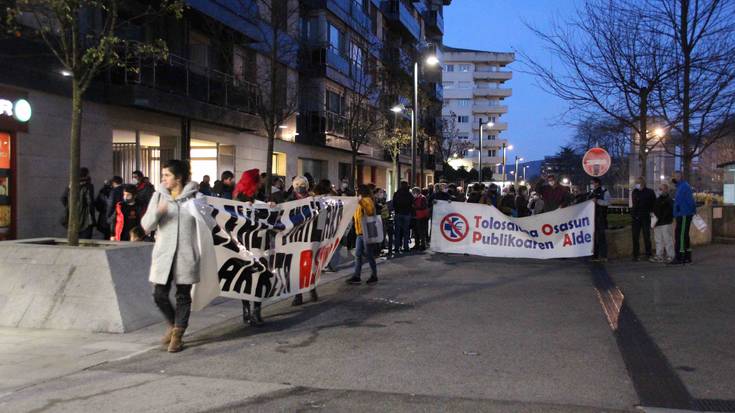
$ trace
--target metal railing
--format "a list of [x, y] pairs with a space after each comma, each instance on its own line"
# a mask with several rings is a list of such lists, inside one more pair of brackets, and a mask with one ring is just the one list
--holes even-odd
[[[115, 83], [141, 85], [177, 95], [184, 96], [204, 102], [252, 114], [255, 110], [258, 96], [256, 84], [226, 73], [206, 67], [174, 54], [169, 54], [165, 60], [146, 58], [140, 56], [128, 57], [125, 68], [112, 69], [110, 80]], [[124, 56], [130, 56], [128, 52], [123, 50]]]

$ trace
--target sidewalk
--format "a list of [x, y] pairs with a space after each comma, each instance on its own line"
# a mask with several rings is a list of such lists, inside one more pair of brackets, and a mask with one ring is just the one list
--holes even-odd
[[[126, 359], [153, 349], [160, 348], [159, 340], [165, 329], [164, 321], [127, 334], [93, 333], [69, 330], [31, 329], [0, 327], [0, 398], [29, 386], [84, 370], [109, 361]], [[217, 298], [204, 310], [192, 313], [186, 335], [188, 337], [242, 316], [242, 308], [239, 300]], [[327, 284], [348, 276], [352, 265], [351, 256], [347, 253], [347, 260], [343, 259], [336, 273], [323, 273], [320, 280], [320, 285]], [[281, 299], [266, 304], [270, 307], [285, 300]], [[385, 260], [377, 259], [379, 264]]]

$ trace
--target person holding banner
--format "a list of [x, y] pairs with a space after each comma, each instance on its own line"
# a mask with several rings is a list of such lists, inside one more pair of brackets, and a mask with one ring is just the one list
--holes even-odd
[[357, 237], [355, 251], [355, 267], [353, 276], [347, 280], [348, 284], [361, 284], [361, 272], [364, 255], [367, 259], [371, 269], [371, 275], [366, 284], [373, 284], [378, 282], [377, 272], [377, 268], [372, 248], [366, 241], [363, 231], [362, 223], [365, 216], [374, 216], [376, 212], [375, 206], [370, 189], [365, 185], [358, 185], [358, 194], [360, 198], [354, 217], [354, 226]]
[[591, 182], [593, 190], [588, 198], [595, 200], [595, 224], [593, 254], [592, 260], [604, 262], [607, 261], [607, 251], [606, 230], [608, 225], [607, 218], [607, 211], [611, 201], [611, 197], [609, 191], [601, 185], [601, 180], [597, 177], [592, 177]]
[[[179, 160], [168, 160], [162, 171], [162, 187], [152, 195], [146, 212], [141, 221], [141, 225], [147, 234], [156, 231], [156, 240], [152, 255], [152, 262], [149, 280], [154, 284], [154, 301], [166, 319], [168, 327], [161, 343], [171, 352], [179, 352], [183, 347], [182, 337], [188, 325], [192, 302], [191, 292], [192, 286], [200, 281], [199, 261], [200, 253], [197, 238], [197, 227], [196, 218], [183, 203], [195, 199], [199, 189], [197, 184], [190, 181], [190, 167], [187, 162]], [[176, 284], [176, 307], [168, 299], [172, 284]]]

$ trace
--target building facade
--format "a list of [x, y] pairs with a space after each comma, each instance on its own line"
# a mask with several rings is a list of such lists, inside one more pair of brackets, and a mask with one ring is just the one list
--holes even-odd
[[[406, 50], [418, 58], [420, 44], [436, 33], [436, 24], [449, 0], [400, 1], [396, 0], [287, 0], [288, 11], [265, 8], [260, 1], [188, 0], [183, 19], [164, 18], [127, 27], [125, 35], [132, 39], [163, 38], [170, 49], [165, 61], [135, 60], [127, 70], [116, 68], [105, 71], [93, 82], [84, 99], [81, 166], [89, 167], [96, 190], [113, 175], [121, 175], [126, 182], [132, 180], [132, 172], [139, 169], [158, 186], [161, 165], [169, 159], [189, 159], [195, 182], [208, 174], [214, 182], [224, 170], [233, 171], [237, 177], [248, 168], [266, 169], [267, 142], [256, 106], [263, 73], [271, 65], [267, 46], [268, 28], [275, 24], [283, 30], [286, 47], [294, 47], [296, 59], [278, 54], [278, 77], [298, 99], [298, 111], [279, 128], [273, 158], [273, 174], [285, 177], [288, 185], [292, 176], [309, 173], [317, 180], [325, 178], [335, 183], [349, 175], [352, 158], [348, 139], [340, 129], [341, 103], [347, 91], [385, 57], [383, 45], [389, 40], [400, 37]], [[58, 62], [46, 52], [45, 45], [21, 37], [0, 39], [0, 47], [11, 52], [0, 56], [0, 102], [24, 100], [32, 107], [32, 119], [21, 123], [7, 114], [0, 122], [0, 235], [4, 239], [65, 235], [60, 221], [65, 211], [59, 200], [68, 183], [70, 118], [70, 79]], [[358, 155], [357, 183], [373, 182], [379, 187], [387, 187], [392, 166], [379, 142], [372, 141], [362, 146]], [[401, 157], [402, 177], [407, 173], [408, 158]], [[146, 3], [138, 0], [125, 5]]]
[[[508, 112], [508, 106], [504, 101], [512, 95], [512, 89], [505, 84], [512, 79], [512, 72], [506, 68], [516, 59], [514, 53], [492, 52], [457, 48], [444, 46], [443, 51], [443, 71], [442, 75], [444, 98], [442, 114], [445, 119], [451, 117], [456, 127], [456, 135], [449, 138], [468, 141], [469, 149], [462, 153], [458, 153], [456, 159], [449, 164], [460, 165], [477, 169], [481, 156], [483, 169], [492, 167], [497, 179], [501, 170], [497, 165], [503, 162], [503, 147], [510, 145], [508, 139], [503, 136], [508, 129], [508, 124], [504, 117]], [[480, 153], [480, 123], [485, 124], [482, 128], [482, 153]], [[506, 151], [506, 163], [513, 163]], [[492, 126], [488, 126], [487, 122], [492, 122]]]

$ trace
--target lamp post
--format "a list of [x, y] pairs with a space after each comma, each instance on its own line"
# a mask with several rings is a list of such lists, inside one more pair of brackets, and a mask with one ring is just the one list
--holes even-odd
[[517, 171], [518, 171], [518, 167], [519, 161], [521, 161], [524, 159], [517, 155], [515, 156], [515, 160], [514, 173], [515, 171], [514, 178], [514, 187], [517, 187], [518, 179], [519, 175]]
[[506, 154], [506, 150], [513, 150], [513, 145], [508, 145], [505, 141], [502, 145], [503, 154], [502, 155], [502, 179], [504, 184], [506, 180], [506, 162], [507, 158]]
[[483, 182], [482, 175], [483, 174], [482, 167], [482, 158], [483, 148], [482, 144], [483, 136], [483, 127], [486, 126], [490, 128], [494, 126], [494, 124], [491, 120], [486, 123], [483, 123], [482, 118], [479, 118], [479, 142], [478, 165], [478, 182]]
[[[405, 109], [410, 110], [411, 116], [411, 173], [409, 179], [409, 184], [413, 187], [413, 181], [415, 174], [414, 144], [415, 142], [415, 110], [411, 107], [407, 107], [401, 104], [393, 106], [390, 110], [395, 114], [397, 119], [397, 114], [403, 112]], [[397, 184], [401, 183], [400, 177], [397, 177]]]
[[526, 170], [528, 167], [528, 165], [524, 165], [523, 168], [523, 180], [526, 181]]
[[[418, 97], [418, 82], [419, 62], [417, 59], [414, 63], [413, 78], [413, 99], [412, 122], [411, 145], [411, 176], [409, 182], [411, 186], [413, 186], [416, 178], [416, 147], [418, 123], [418, 110], [419, 106]], [[430, 66], [438, 65], [439, 61], [437, 56], [431, 55], [426, 58], [425, 63]]]

